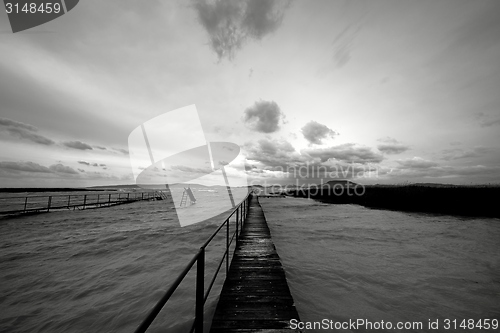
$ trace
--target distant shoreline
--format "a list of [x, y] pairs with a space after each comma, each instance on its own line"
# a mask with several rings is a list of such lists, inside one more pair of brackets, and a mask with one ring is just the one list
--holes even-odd
[[340, 187], [334, 188], [300, 189], [287, 191], [287, 195], [291, 196], [315, 199], [325, 203], [342, 204], [358, 204], [370, 208], [403, 211], [466, 216], [475, 217], [487, 217], [500, 218], [500, 207], [497, 202], [500, 195], [500, 187], [435, 187], [410, 185], [408, 186], [393, 186], [389, 187], [373, 186], [365, 186], [363, 195], [356, 195], [352, 187], [347, 191], [348, 186], [344, 186], [342, 193]]
[[79, 188], [0, 188], [0, 193], [12, 193], [33, 192], [75, 192], [80, 191], [78, 192], [85, 191], [112, 191], [116, 189], [101, 189]]

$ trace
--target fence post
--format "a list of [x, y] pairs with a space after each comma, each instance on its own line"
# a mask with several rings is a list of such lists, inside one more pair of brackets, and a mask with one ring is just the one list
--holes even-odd
[[48, 200], [48, 204], [47, 211], [48, 213], [50, 209], [52, 196], [49, 196]]
[[97, 201], [97, 205], [99, 208], [99, 203], [100, 199], [99, 201], [100, 197], [100, 194], [98, 194]]
[[67, 206], [69, 210], [70, 207], [70, 201], [71, 195], [68, 195], [68, 203]]
[[111, 193], [109, 193], [108, 196], [108, 206], [112, 205], [111, 204]]
[[127, 201], [129, 201], [129, 199], [130, 193], [127, 193]]
[[87, 199], [87, 195], [84, 195], [84, 198], [83, 209], [85, 209]]
[[196, 298], [195, 321], [195, 333], [203, 333], [204, 315], [204, 277], [205, 255], [205, 250], [203, 247], [200, 249], [200, 253], [197, 260], [196, 286]]
[[24, 210], [25, 213], [26, 211], [28, 198], [27, 196], [25, 199]]

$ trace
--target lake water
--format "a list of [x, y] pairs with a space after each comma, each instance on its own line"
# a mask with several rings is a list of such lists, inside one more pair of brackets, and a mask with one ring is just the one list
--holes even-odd
[[[351, 205], [328, 205], [305, 199], [274, 198], [261, 200], [302, 321], [315, 321], [327, 318], [337, 321], [362, 318], [374, 321], [420, 321], [452, 319], [500, 318], [500, 221], [496, 219], [479, 219], [373, 210]], [[199, 247], [222, 221], [222, 217], [181, 228], [176, 221], [174, 213], [159, 201], [150, 201], [92, 210], [54, 212], [0, 220], [0, 332], [130, 332], [136, 328], [193, 256]], [[194, 307], [194, 272], [191, 272], [153, 324], [150, 332], [186, 332], [191, 325]], [[207, 254], [207, 281], [224, 250], [224, 235], [215, 239]], [[207, 303], [207, 318], [213, 312], [224, 277], [222, 273]]]
[[[393, 323], [424, 322], [423, 330], [391, 330], [391, 332], [430, 331], [426, 326], [429, 321], [439, 320], [440, 331], [444, 331], [444, 320], [483, 319], [500, 319], [500, 219], [468, 218], [368, 209], [360, 206], [323, 204], [312, 200], [288, 198], [282, 199], [264, 199], [260, 198], [278, 252], [281, 258], [301, 320], [313, 322], [328, 319], [338, 322], [361, 319], [372, 322], [389, 321]], [[479, 332], [485, 330], [475, 329], [456, 329], [457, 332]], [[353, 331], [346, 329], [338, 332], [364, 332], [363, 328]], [[335, 330], [312, 330], [312, 332], [334, 332]], [[380, 329], [376, 332], [389, 331]]]

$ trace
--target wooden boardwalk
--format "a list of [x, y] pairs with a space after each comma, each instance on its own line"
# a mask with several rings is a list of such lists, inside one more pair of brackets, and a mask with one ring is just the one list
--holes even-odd
[[249, 213], [240, 235], [236, 250], [232, 260], [229, 272], [223, 287], [212, 323], [210, 333], [247, 332], [300, 332], [300, 330], [289, 329], [290, 319], [299, 319], [286, 279], [285, 274], [271, 237], [263, 211], [255, 195], [251, 200]]

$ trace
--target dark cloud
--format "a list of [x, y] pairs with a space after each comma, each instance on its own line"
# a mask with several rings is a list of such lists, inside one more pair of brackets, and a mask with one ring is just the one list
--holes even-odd
[[69, 174], [78, 174], [78, 172], [72, 168], [64, 165], [62, 164], [55, 164], [50, 166], [49, 165], [49, 169], [54, 172], [58, 173]]
[[105, 147], [99, 146], [95, 146], [93, 147], [101, 150], [107, 150], [107, 148]]
[[399, 165], [399, 169], [427, 169], [438, 166], [438, 163], [420, 158], [421, 157], [414, 157], [410, 159], [400, 160], [396, 161]]
[[5, 118], [0, 118], [0, 126], [11, 128], [19, 128], [31, 131], [37, 131], [37, 128], [31, 125]]
[[301, 130], [304, 138], [312, 144], [322, 144], [321, 140], [326, 138], [330, 136], [330, 137], [334, 137], [337, 133], [325, 125], [319, 123], [315, 121], [311, 121], [304, 126]]
[[242, 47], [248, 39], [260, 40], [266, 35], [272, 33], [280, 26], [286, 10], [291, 2], [282, 0], [217, 0], [213, 1], [201, 0], [193, 0], [193, 4], [198, 16], [199, 21], [209, 34], [210, 42], [210, 46], [217, 55], [219, 60], [225, 57], [229, 59], [233, 59], [236, 51]]
[[93, 150], [93, 148], [89, 145], [80, 141], [69, 141], [67, 142], [63, 142], [63, 145], [70, 148], [81, 150]]
[[76, 163], [78, 163], [84, 165], [96, 167], [101, 167], [106, 168], [106, 164], [100, 163], [92, 163], [85, 161], [81, 160]]
[[270, 133], [278, 131], [280, 129], [279, 124], [281, 118], [282, 122], [285, 116], [278, 106], [274, 101], [261, 101], [256, 102], [252, 107], [247, 108], [244, 112], [244, 116], [243, 120], [248, 128], [258, 132], [266, 133]]
[[56, 142], [36, 133], [38, 130], [37, 128], [31, 125], [15, 121], [10, 119], [4, 118], [0, 118], [0, 130], [7, 132], [11, 136], [22, 139], [45, 145], [51, 145]]
[[77, 170], [83, 173], [85, 172], [85, 170], [78, 168]]
[[392, 138], [386, 137], [388, 138], [384, 138], [377, 140], [381, 142], [383, 142], [377, 146], [377, 149], [383, 153], [388, 154], [399, 154], [406, 151], [410, 149], [409, 146], [404, 145], [396, 140]]
[[370, 163], [377, 163], [381, 162], [385, 158], [380, 154], [378, 154], [372, 151], [372, 149], [368, 147], [359, 146], [352, 143], [349, 143], [340, 145], [327, 148], [317, 149], [306, 149], [301, 152], [313, 158], [319, 158], [321, 162], [329, 161], [330, 159], [348, 163], [350, 162], [363, 164]]
[[0, 169], [17, 172], [21, 171], [25, 172], [46, 173], [51, 173], [52, 171], [48, 168], [40, 165], [36, 163], [31, 162], [27, 161], [29, 162], [0, 162]]

